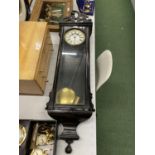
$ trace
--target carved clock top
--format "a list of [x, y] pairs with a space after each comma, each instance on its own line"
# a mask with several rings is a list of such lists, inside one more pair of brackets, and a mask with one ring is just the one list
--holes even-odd
[[62, 22], [73, 23], [82, 23], [85, 22], [83, 23], [87, 22], [91, 22], [91, 19], [88, 19], [90, 18], [86, 15], [77, 11], [72, 11], [71, 16], [64, 18]]

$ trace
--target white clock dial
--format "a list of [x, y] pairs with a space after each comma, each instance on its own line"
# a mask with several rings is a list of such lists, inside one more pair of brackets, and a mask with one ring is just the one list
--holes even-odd
[[65, 41], [70, 45], [74, 45], [73, 46], [82, 44], [85, 40], [85, 36], [84, 32], [83, 32], [80, 30], [76, 29], [72, 29], [72, 30], [67, 31], [64, 36]]

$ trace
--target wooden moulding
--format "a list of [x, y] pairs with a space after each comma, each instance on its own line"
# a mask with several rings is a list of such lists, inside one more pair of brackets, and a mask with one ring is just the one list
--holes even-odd
[[[30, 19], [32, 21], [39, 21], [40, 16], [42, 12], [42, 10], [44, 3], [49, 3], [47, 4], [54, 3], [65, 3], [65, 5], [63, 17], [65, 17], [70, 16], [73, 9], [73, 0], [36, 0], [34, 7], [32, 11], [32, 13]], [[58, 31], [59, 29], [59, 24], [48, 23], [48, 27], [50, 31]]]

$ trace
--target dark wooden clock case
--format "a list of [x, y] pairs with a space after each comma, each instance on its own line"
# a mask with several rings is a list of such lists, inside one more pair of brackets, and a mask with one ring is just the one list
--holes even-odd
[[[73, 11], [71, 16], [66, 18], [59, 24], [60, 26], [60, 41], [58, 54], [56, 68], [54, 81], [53, 88], [49, 96], [50, 96], [50, 100], [47, 104], [47, 111], [50, 116], [58, 121], [58, 123], [62, 124], [64, 128], [62, 133], [59, 137], [59, 139], [65, 140], [68, 144], [65, 150], [67, 154], [72, 152], [71, 144], [74, 140], [78, 140], [80, 138], [79, 137], [76, 131], [76, 128], [80, 122], [82, 122], [90, 118], [94, 110], [94, 107], [91, 100], [92, 100], [92, 95], [90, 91], [90, 57], [89, 40], [91, 35], [92, 29], [92, 21], [85, 15], [75, 11]], [[65, 49], [71, 51], [77, 49], [75, 50], [79, 51], [84, 48], [84, 54], [83, 56], [85, 61], [83, 66], [84, 70], [84, 77], [85, 79], [83, 83], [84, 89], [83, 94], [84, 92], [85, 96], [83, 100], [83, 104], [76, 105], [66, 105], [56, 104], [55, 101], [58, 83], [60, 66], [61, 59], [63, 59], [62, 49]], [[64, 39], [64, 33], [72, 29], [78, 29], [84, 32], [85, 34], [85, 42], [81, 45], [75, 47], [68, 45], [67, 44]], [[68, 66], [69, 68], [73, 66], [71, 62]], [[63, 80], [59, 80], [59, 83], [64, 80], [65, 82], [64, 78]], [[77, 88], [78, 91], [78, 84], [76, 88]], [[77, 82], [78, 83], [78, 79], [75, 83]], [[67, 72], [68, 68], [66, 68]]]

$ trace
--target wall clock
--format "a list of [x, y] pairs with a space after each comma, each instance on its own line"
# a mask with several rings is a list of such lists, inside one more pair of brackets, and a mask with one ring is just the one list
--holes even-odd
[[82, 122], [89, 118], [92, 114], [94, 110], [94, 107], [91, 100], [92, 99], [92, 95], [90, 91], [90, 83], [89, 48], [89, 43], [92, 30], [92, 22], [87, 16], [76, 11], [73, 11], [70, 17], [66, 17], [60, 23], [60, 41], [57, 62], [54, 81], [53, 88], [50, 94], [50, 99], [47, 105], [47, 110], [49, 115], [54, 118], [63, 125], [63, 131], [59, 138], [65, 140], [68, 144], [65, 150], [67, 154], [72, 152], [71, 144], [74, 140], [78, 140], [79, 137], [76, 131], [76, 128], [80, 122]]

